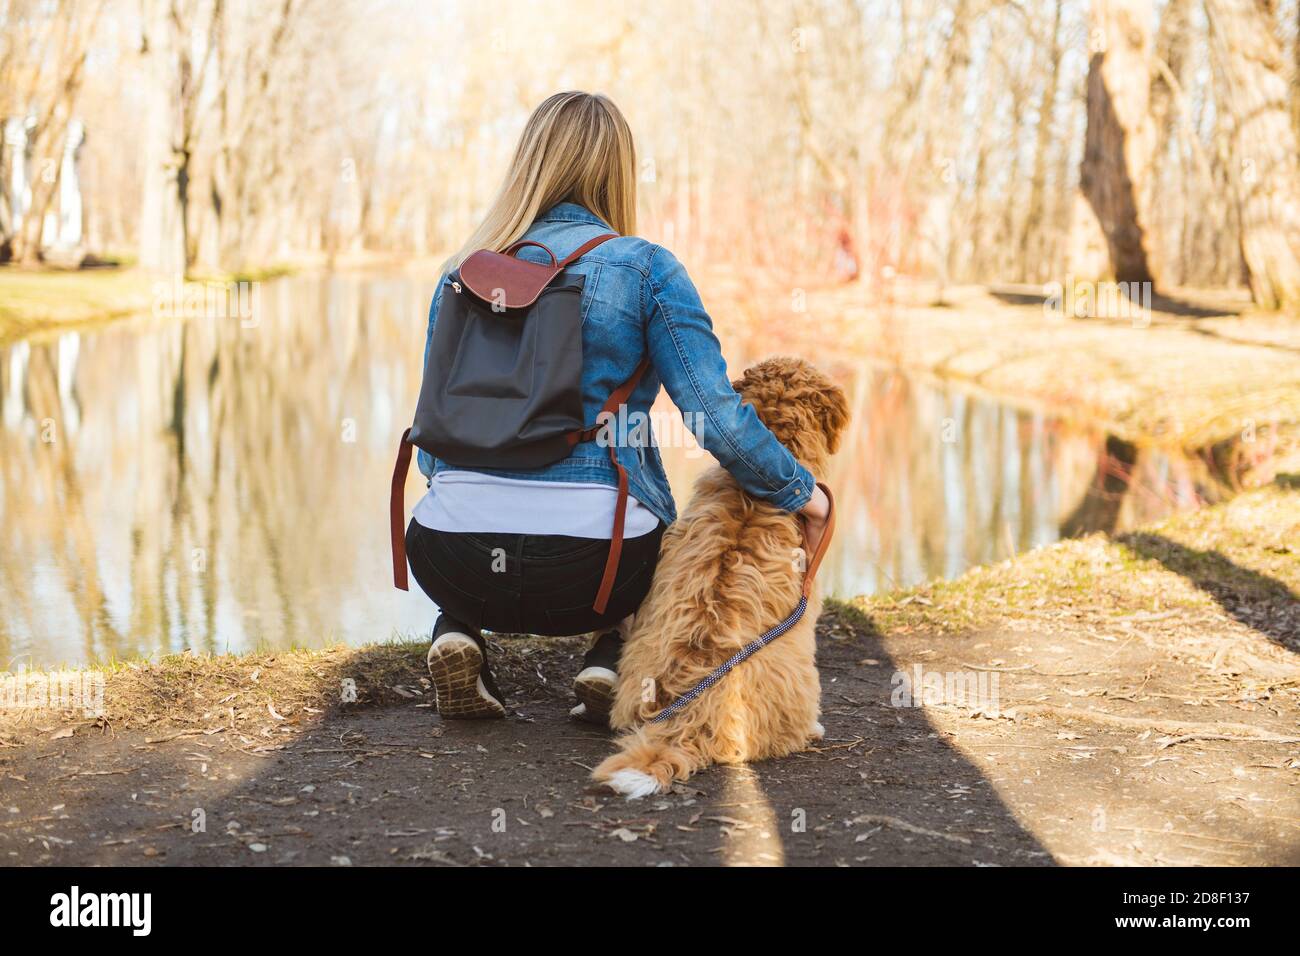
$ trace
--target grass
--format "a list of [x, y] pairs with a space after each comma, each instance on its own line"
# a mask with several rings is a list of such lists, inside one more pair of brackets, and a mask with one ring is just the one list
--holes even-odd
[[[173, 654], [154, 661], [111, 661], [79, 669], [104, 676], [104, 711], [100, 725], [117, 728], [241, 726], [244, 730], [283, 722], [296, 723], [342, 705], [361, 706], [393, 702], [425, 692], [420, 682], [426, 645], [415, 641], [396, 641], [356, 648], [338, 646], [322, 649], [250, 654], [245, 656]], [[4, 717], [14, 723], [40, 722], [43, 712], [18, 710]]]
[[298, 271], [297, 267], [287, 264], [274, 264], [269, 266], [260, 268], [248, 268], [231, 272], [192, 272], [188, 277], [190, 281], [229, 283], [243, 282], [247, 283], [268, 281], [293, 275]]
[[0, 269], [0, 339], [14, 336], [56, 325], [89, 323], [119, 318], [149, 310], [152, 300], [151, 283], [146, 275], [135, 270], [97, 269], [60, 271], [54, 270], [32, 271], [6, 267]]
[[[358, 647], [341, 646], [244, 654], [173, 654], [155, 660], [109, 661], [52, 672], [101, 674], [104, 679], [104, 715], [96, 722], [108, 728], [203, 728], [236, 724], [246, 733], [263, 727], [290, 726], [337, 710], [396, 703], [424, 697], [433, 701], [425, 663], [428, 640], [402, 638]], [[536, 681], [537, 663], [544, 658], [576, 658], [587, 645], [584, 637], [560, 638], [521, 636], [495, 636], [492, 641], [502, 649], [493, 659], [496, 676], [517, 684]], [[38, 723], [50, 712], [38, 710], [5, 712], [0, 708], [0, 732], [8, 724]], [[0, 679], [14, 676], [0, 672]]]
[[1172, 617], [1227, 609], [1240, 620], [1282, 618], [1278, 633], [1300, 641], [1300, 491], [1288, 475], [1271, 485], [1242, 494], [1225, 503], [1182, 514], [1136, 532], [1110, 537], [1100, 534], [1060, 542], [990, 566], [976, 567], [955, 580], [937, 580], [906, 591], [846, 602], [858, 614], [868, 616], [878, 630], [927, 630], [941, 633], [991, 628], [1039, 620], [1072, 621], [1082, 628], [1091, 620], [1172, 613]]
[[[100, 268], [76, 270], [28, 270], [0, 266], [0, 342], [50, 328], [96, 324], [151, 311], [155, 301], [155, 278], [138, 269]], [[189, 280], [209, 283], [262, 282], [292, 274], [296, 269], [287, 265], [273, 265], [268, 267], [227, 273], [216, 272], [192, 274]]]

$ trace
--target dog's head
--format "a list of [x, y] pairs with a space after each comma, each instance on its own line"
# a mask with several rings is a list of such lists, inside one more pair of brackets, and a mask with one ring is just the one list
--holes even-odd
[[847, 401], [843, 392], [834, 382], [805, 360], [789, 357], [774, 357], [753, 365], [732, 383], [745, 402], [753, 407], [763, 422], [796, 458], [816, 475], [823, 476], [830, 456], [837, 450], [842, 433], [849, 417]]

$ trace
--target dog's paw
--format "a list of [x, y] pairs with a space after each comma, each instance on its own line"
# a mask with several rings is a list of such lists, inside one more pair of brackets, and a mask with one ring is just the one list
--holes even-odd
[[809, 738], [811, 742], [821, 741], [825, 735], [825, 728], [821, 723], [815, 721], [810, 732], [810, 736]]
[[602, 782], [604, 786], [615, 792], [625, 796], [629, 800], [637, 799], [655, 794], [660, 791], [660, 785], [657, 779], [649, 774], [633, 769], [623, 769], [613, 772], [607, 779]]

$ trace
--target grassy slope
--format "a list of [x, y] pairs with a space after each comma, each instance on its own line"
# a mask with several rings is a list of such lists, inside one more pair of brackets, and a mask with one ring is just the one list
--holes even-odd
[[[6, 267], [0, 269], [0, 341], [58, 326], [98, 323], [149, 311], [153, 307], [155, 279], [138, 270], [105, 268], [74, 271], [47, 270], [32, 271]], [[191, 276], [193, 281], [214, 282], [260, 282], [293, 273], [291, 267], [278, 265], [259, 270], [232, 274], [216, 273]]]
[[910, 370], [939, 375], [1006, 400], [1103, 425], [1119, 436], [1135, 442], [1155, 442], [1194, 451], [1237, 438], [1252, 428], [1261, 440], [1249, 450], [1264, 453], [1275, 431], [1288, 448], [1300, 445], [1300, 320], [1283, 314], [1187, 315], [1153, 308], [1148, 323], [1111, 318], [1067, 319], [1046, 314], [1042, 306], [1000, 299], [983, 288], [967, 287], [953, 291], [950, 307], [876, 303], [847, 287], [810, 293], [807, 308], [820, 332], [839, 344]]
[[8, 336], [58, 324], [88, 322], [125, 316], [148, 309], [151, 302], [151, 285], [146, 276], [133, 270], [102, 269], [78, 271], [27, 271], [4, 267], [0, 272], [0, 336]]
[[1300, 486], [1286, 476], [1268, 487], [1245, 493], [1223, 504], [1182, 514], [1145, 529], [1111, 538], [1102, 534], [1057, 543], [988, 567], [977, 567], [956, 580], [932, 582], [910, 591], [853, 601], [847, 606], [870, 615], [882, 629], [928, 629], [945, 632], [995, 627], [1014, 620], [1067, 616], [1082, 622], [1135, 615], [1226, 613], [1300, 639]]

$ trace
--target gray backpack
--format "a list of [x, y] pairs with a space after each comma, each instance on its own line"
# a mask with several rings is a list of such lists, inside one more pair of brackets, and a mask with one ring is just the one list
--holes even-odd
[[[530, 469], [564, 459], [578, 443], [594, 439], [635, 388], [649, 364], [644, 358], [626, 382], [611, 394], [594, 425], [583, 419], [581, 298], [584, 278], [564, 272], [569, 265], [615, 234], [593, 237], [561, 261], [545, 245], [528, 239], [516, 243], [502, 253], [482, 249], [472, 254], [450, 276], [440, 302], [413, 424], [403, 434], [392, 479], [390, 516], [395, 586], [408, 590], [404, 529], [403, 489], [413, 447], [419, 448], [452, 465], [472, 469]], [[615, 578], [621, 551], [628, 490], [627, 473], [617, 459], [614, 438], [609, 435], [609, 453], [618, 473], [618, 496], [606, 568], [593, 607], [603, 614]], [[549, 266], [520, 259], [513, 254], [527, 244], [543, 249], [551, 259]]]

